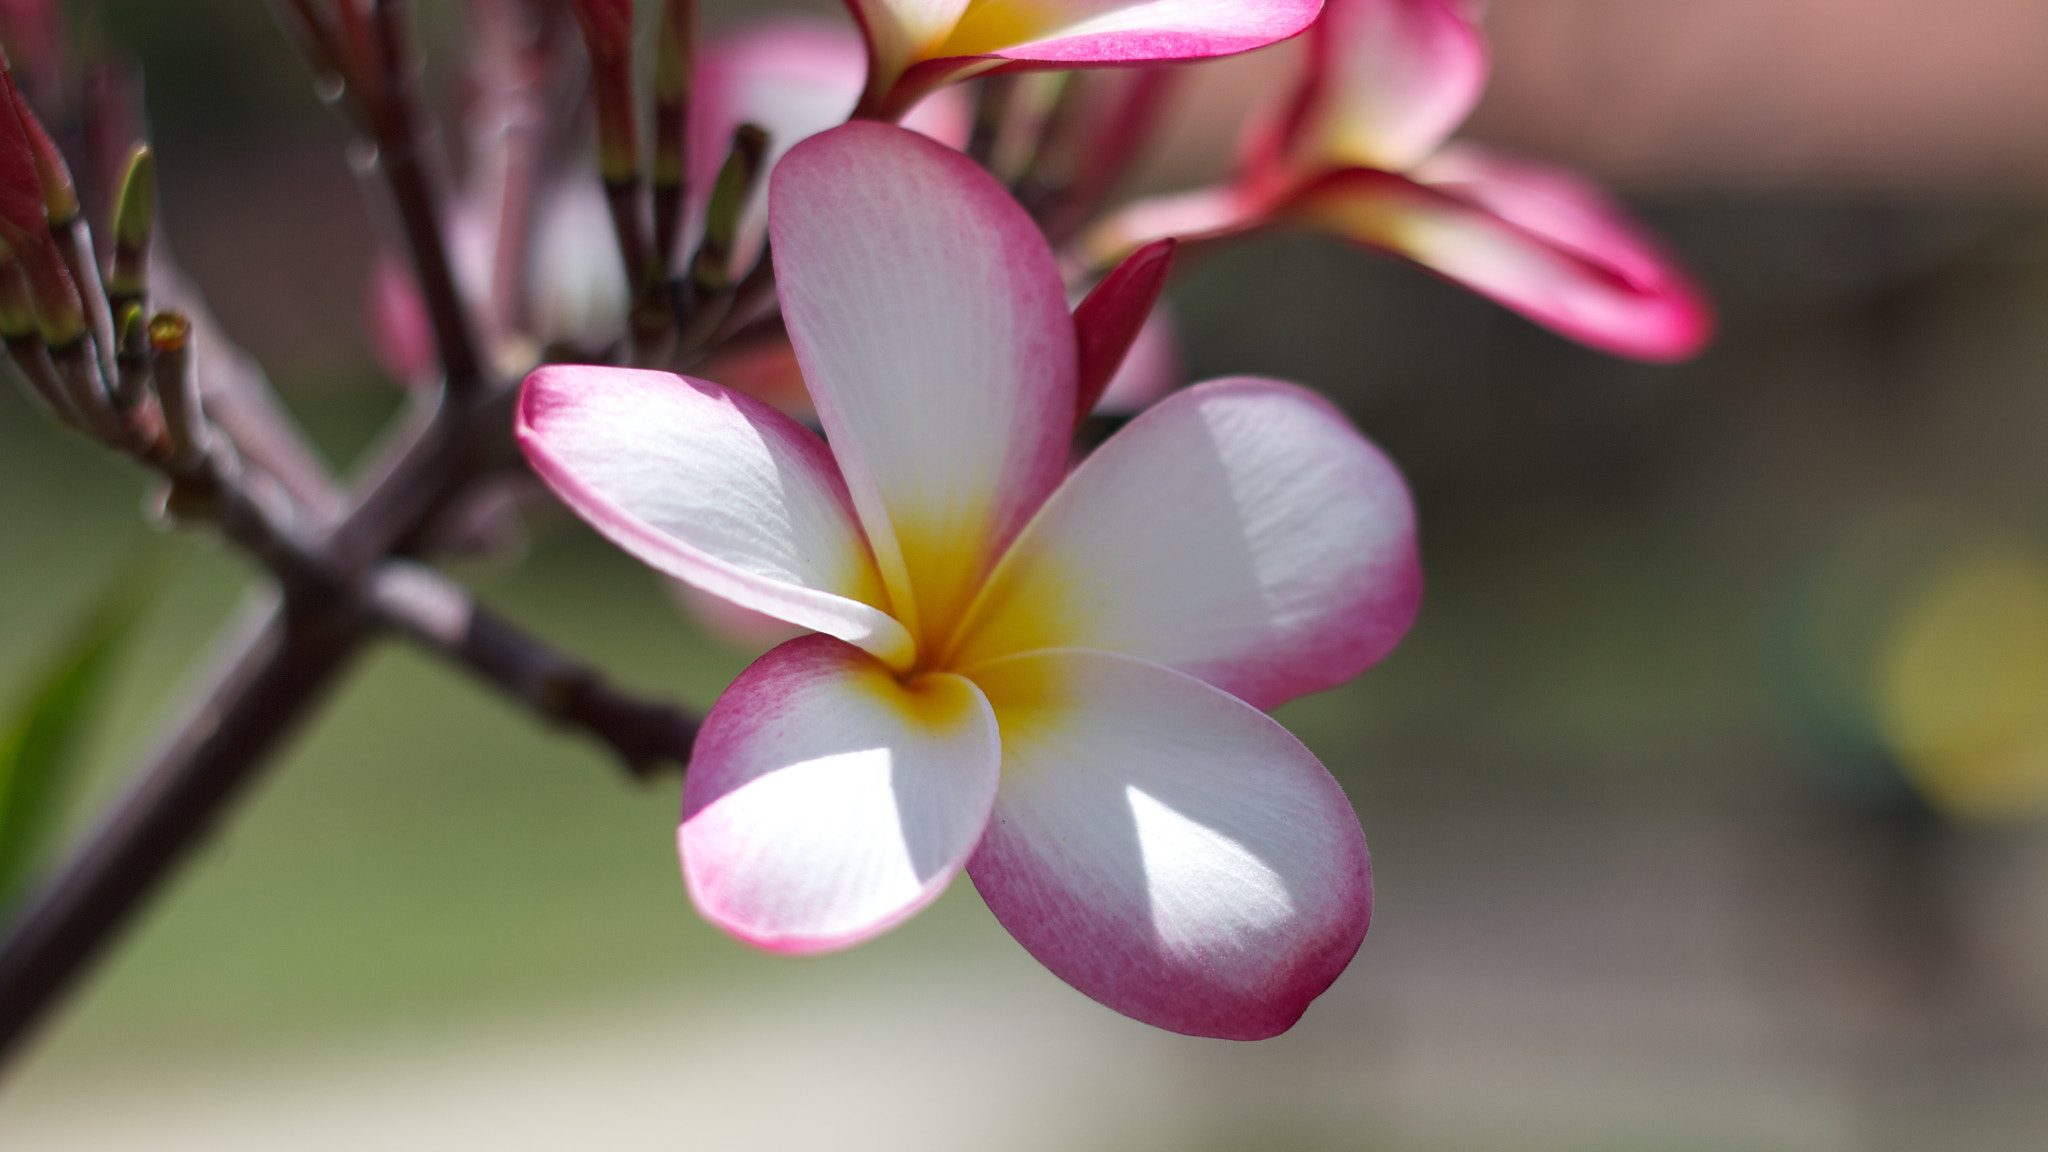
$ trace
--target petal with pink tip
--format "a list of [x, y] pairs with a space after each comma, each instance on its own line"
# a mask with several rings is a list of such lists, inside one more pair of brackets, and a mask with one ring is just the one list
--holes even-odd
[[1013, 61], [1065, 66], [1198, 59], [1246, 51], [1287, 39], [1309, 27], [1323, 7], [1323, 0], [1140, 0], [972, 0], [945, 40], [928, 53], [933, 58], [990, 55]]
[[1342, 165], [1402, 171], [1432, 154], [1470, 114], [1484, 87], [1488, 69], [1486, 45], [1463, 0], [1330, 0], [1311, 34], [1310, 74], [1286, 125], [1286, 153], [1296, 161], [1318, 167]]
[[1122, 259], [1144, 245], [1168, 238], [1205, 241], [1243, 235], [1267, 224], [1267, 204], [1235, 187], [1221, 186], [1139, 200], [1121, 209], [1089, 230], [1081, 246], [1086, 259], [1100, 267]]
[[1703, 325], [1710, 321], [1705, 304], [1685, 271], [1637, 221], [1597, 185], [1570, 170], [1510, 156], [1480, 145], [1458, 142], [1444, 148], [1409, 173], [1415, 181], [1485, 207], [1515, 226], [1615, 272], [1628, 283], [1667, 286], [1667, 291], [1693, 297]]
[[1283, 217], [1328, 231], [1367, 246], [1399, 254], [1571, 338], [1604, 351], [1650, 361], [1675, 361], [1695, 354], [1714, 328], [1711, 307], [1689, 277], [1614, 205], [1582, 183], [1555, 171], [1522, 165], [1467, 165], [1444, 165], [1441, 183], [1422, 184], [1399, 175], [1367, 169], [1340, 170], [1307, 185], [1279, 210]]
[[528, 377], [521, 396], [515, 433], [532, 467], [557, 495], [593, 527], [643, 562], [747, 608], [853, 643], [898, 666], [908, 666], [913, 644], [902, 626], [878, 606], [887, 602], [832, 456], [814, 434], [759, 401], [706, 382], [656, 372], [574, 365], [544, 366]]
[[1131, 655], [1180, 670], [1263, 708], [1344, 682], [1387, 653], [1407, 630], [1419, 606], [1421, 582], [1410, 499], [1399, 473], [1329, 402], [1301, 388], [1272, 381], [1243, 378], [1208, 382], [1170, 396], [1139, 416], [1085, 460], [1020, 537], [984, 592], [948, 666], [970, 672], [982, 662], [1033, 649], [1091, 648]]
[[1081, 992], [1138, 1020], [1181, 1033], [1249, 1040], [1283, 1033], [1344, 969], [1364, 938], [1372, 911], [1372, 885], [1366, 843], [1343, 791], [1309, 752], [1277, 723], [1228, 694], [1166, 668], [1105, 652], [1040, 652], [986, 666], [973, 674], [993, 706], [1002, 731], [1002, 784], [982, 842], [968, 865], [969, 875], [997, 918], [1041, 962]]
[[1177, 242], [1169, 237], [1145, 246], [1112, 268], [1078, 305], [1074, 313], [1078, 358], [1077, 391], [1077, 420], [1093, 412], [1149, 322], [1165, 285]]
[[1052, 254], [1032, 221], [993, 178], [958, 153], [894, 126], [857, 121], [810, 138], [791, 150], [771, 179], [770, 227], [779, 291], [793, 346], [899, 616], [917, 635], [940, 637], [956, 619], [1001, 549], [1057, 483], [1064, 469], [1075, 400], [1076, 340]]
[[679, 843], [689, 893], [701, 912], [721, 928], [750, 943], [780, 952], [813, 953], [847, 947], [885, 931], [936, 899], [978, 843], [997, 790], [1001, 752], [994, 715], [978, 688], [960, 676], [933, 672], [904, 683], [866, 653], [825, 636], [791, 640], [754, 663], [720, 696], [698, 737], [685, 781]]
[[[844, 122], [855, 106], [867, 72], [867, 51], [859, 34], [844, 26], [789, 18], [751, 26], [708, 42], [697, 62], [691, 104], [689, 179], [693, 221], [700, 218], [738, 126], [751, 121], [768, 131], [767, 171], [790, 147], [809, 136]], [[964, 145], [971, 128], [971, 112], [963, 92], [949, 87], [935, 92], [905, 115], [902, 125], [956, 148]], [[734, 253], [736, 267], [747, 267], [758, 253], [765, 227], [766, 181], [762, 181], [745, 213]]]

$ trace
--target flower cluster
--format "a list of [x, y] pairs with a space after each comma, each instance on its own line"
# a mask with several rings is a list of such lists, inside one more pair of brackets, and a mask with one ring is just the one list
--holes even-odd
[[1309, 34], [1308, 65], [1284, 111], [1253, 130], [1236, 178], [1224, 186], [1138, 202], [1101, 224], [1089, 241], [1098, 258], [1109, 258], [1167, 234], [1189, 241], [1216, 240], [1280, 226], [1308, 227], [1413, 261], [1575, 339], [1616, 354], [1656, 361], [1679, 360], [1697, 353], [1712, 332], [1711, 308], [1687, 276], [1613, 201], [1577, 175], [1470, 143], [1445, 142], [1476, 104], [1486, 81], [1487, 54], [1470, 0], [1330, 0]]
[[[398, 224], [369, 286], [372, 345], [393, 375], [436, 403], [360, 498], [341, 495], [228, 348], [192, 349], [218, 338], [193, 294], [152, 250], [154, 166], [144, 145], [128, 154], [104, 277], [59, 148], [0, 66], [0, 329], [15, 369], [56, 418], [158, 471], [172, 517], [211, 522], [277, 576], [296, 619], [332, 612], [336, 631], [387, 625], [438, 647], [545, 713], [602, 734], [635, 766], [683, 755], [688, 719], [632, 701], [491, 621], [416, 561], [484, 547], [520, 479], [503, 416], [522, 375], [512, 436], [553, 494], [622, 548], [702, 596], [801, 633], [762, 655], [718, 698], [690, 748], [678, 842], [688, 891], [702, 914], [734, 936], [775, 951], [813, 954], [865, 941], [927, 906], [963, 869], [1008, 931], [1073, 987], [1134, 1018], [1188, 1034], [1255, 1040], [1285, 1031], [1350, 963], [1372, 918], [1371, 866], [1358, 820], [1332, 775], [1264, 710], [1347, 681], [1389, 653], [1414, 621], [1422, 592], [1413, 511], [1401, 474], [1333, 405], [1297, 385], [1243, 376], [1180, 388], [1160, 296], [1178, 250], [1303, 225], [1409, 259], [1590, 346], [1655, 361], [1691, 355], [1709, 335], [1710, 311], [1688, 279], [1618, 207], [1577, 177], [1448, 140], [1485, 83], [1486, 51], [1466, 0], [849, 0], [852, 27], [778, 22], [699, 41], [693, 0], [662, 0], [657, 20], [637, 21], [631, 0], [471, 0], [459, 188], [444, 197], [409, 30], [399, 5], [288, 0], [285, 20], [358, 135], [358, 166], [387, 175]], [[1115, 192], [1167, 109], [1169, 67], [1258, 48], [1307, 33], [1307, 69], [1223, 186], [1114, 206]], [[576, 148], [578, 108], [594, 118], [595, 180], [552, 163]], [[653, 56], [649, 109], [635, 56]]]
[[[1390, 650], [1413, 621], [1422, 589], [1409, 496], [1397, 470], [1329, 404], [1293, 385], [1244, 377], [1173, 392], [1069, 469], [1073, 436], [1151, 313], [1175, 247], [1301, 223], [1406, 256], [1588, 344], [1653, 360], [1688, 355], [1707, 335], [1708, 311], [1687, 280], [1621, 212], [1577, 179], [1444, 140], [1476, 101], [1486, 69], [1476, 23], [1455, 0], [1099, 3], [851, 0], [865, 43], [803, 25], [761, 29], [713, 46], [697, 74], [698, 175], [717, 164], [714, 141], [744, 121], [769, 130], [768, 191], [734, 222], [736, 260], [769, 249], [786, 349], [778, 409], [711, 380], [628, 369], [551, 365], [527, 378], [517, 430], [530, 464], [571, 508], [630, 553], [698, 591], [805, 632], [763, 655], [719, 698], [698, 739], [685, 782], [679, 844], [688, 890], [702, 914], [735, 936], [777, 952], [818, 953], [872, 938], [932, 901], [962, 868], [1016, 939], [1075, 988], [1135, 1018], [1188, 1034], [1250, 1039], [1285, 1031], [1347, 965], [1370, 923], [1372, 888], [1365, 842], [1345, 795], [1313, 756], [1260, 710], [1349, 680]], [[1226, 187], [1133, 204], [1085, 229], [1160, 109], [1156, 84], [1063, 76], [1031, 86], [1007, 73], [1214, 56], [1274, 42], [1309, 28], [1309, 71]], [[984, 76], [972, 115], [945, 84]], [[1071, 316], [1068, 300], [1123, 256]], [[1063, 260], [1047, 241], [1082, 236]]]

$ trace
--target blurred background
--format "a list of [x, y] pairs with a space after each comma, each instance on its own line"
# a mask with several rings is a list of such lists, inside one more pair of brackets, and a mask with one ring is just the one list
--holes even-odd
[[[1312, 238], [1257, 242], [1190, 266], [1172, 290], [1190, 379], [1247, 371], [1302, 380], [1335, 396], [1408, 473], [1420, 508], [1429, 598], [1404, 647], [1353, 684], [1280, 711], [1347, 787], [1374, 851], [1379, 911], [1358, 960], [1290, 1035], [1254, 1046], [1178, 1038], [1123, 1019], [1071, 992], [1011, 943], [964, 882], [913, 923], [848, 955], [794, 962], [751, 952], [698, 922], [675, 875], [675, 782], [633, 786], [593, 746], [542, 728], [461, 677], [395, 644], [364, 663], [265, 784], [53, 1024], [0, 1090], [0, 1143], [11, 1149], [440, 1149], [1683, 1150], [2037, 1149], [2048, 1146], [2048, 158], [2048, 5], [2000, 0], [1492, 0], [1496, 81], [1468, 134], [1582, 166], [1620, 189], [1698, 272], [1722, 310], [1722, 335], [1695, 363], [1649, 368], [1592, 354], [1409, 268]], [[370, 365], [361, 313], [375, 233], [330, 116], [258, 0], [102, 1], [66, 13], [76, 42], [139, 59], [160, 160], [164, 230], [185, 267], [337, 465], [353, 461], [403, 399]], [[142, 476], [46, 425], [12, 391], [0, 395], [0, 690], [22, 681], [147, 530]], [[483, 598], [634, 685], [706, 705], [748, 659], [697, 632], [650, 574], [559, 513], [536, 521], [522, 561], [459, 571]], [[110, 799], [251, 577], [207, 542], [185, 541], [121, 678], [73, 824]], [[1286, 66], [1288, 48], [1194, 70], [1172, 144], [1134, 188], [1184, 186], [1222, 170], [1241, 114]], [[445, 61], [457, 11], [422, 3], [430, 47]], [[764, 11], [730, 0], [706, 5], [714, 28]]]

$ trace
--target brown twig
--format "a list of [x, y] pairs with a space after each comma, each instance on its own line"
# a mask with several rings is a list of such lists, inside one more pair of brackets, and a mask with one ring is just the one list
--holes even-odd
[[690, 100], [695, 65], [697, 9], [696, 0], [670, 0], [664, 5], [656, 50], [655, 89], [655, 130], [653, 168], [654, 255], [664, 280], [671, 275], [679, 244], [687, 195]]
[[610, 746], [633, 776], [646, 780], [665, 763], [679, 769], [687, 763], [698, 725], [696, 718], [673, 706], [641, 700], [615, 689], [596, 670], [557, 653], [510, 622], [477, 605], [459, 585], [425, 565], [396, 561], [381, 566], [372, 581], [370, 602], [383, 620], [422, 646], [492, 684], [531, 711], [563, 725], [581, 729]]
[[489, 387], [464, 302], [455, 281], [442, 228], [441, 202], [429, 174], [417, 87], [419, 67], [412, 46], [405, 0], [377, 0], [374, 11], [382, 84], [372, 117], [378, 150], [412, 255], [440, 354], [450, 394], [463, 403], [480, 397]]
[[1184, 73], [1170, 66], [1145, 69], [1092, 72], [1079, 80], [1078, 89], [1087, 99], [1080, 111], [1093, 113], [1076, 117], [1062, 138], [1036, 163], [1021, 197], [1055, 248], [1076, 236], [1143, 156], [1143, 144], [1151, 137]]

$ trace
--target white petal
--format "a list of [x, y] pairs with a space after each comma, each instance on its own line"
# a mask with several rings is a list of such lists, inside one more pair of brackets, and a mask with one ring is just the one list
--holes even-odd
[[1092, 648], [1124, 653], [1179, 669], [1264, 708], [1350, 679], [1390, 650], [1413, 620], [1422, 590], [1410, 500], [1398, 470], [1327, 401], [1293, 385], [1247, 378], [1210, 382], [1169, 396], [1122, 429], [1082, 464], [1026, 529], [989, 583], [947, 666], [968, 670], [984, 660], [1039, 648]]
[[769, 222], [777, 279], [791, 340], [900, 619], [923, 637], [938, 637], [956, 620], [998, 553], [1056, 484], [1064, 470], [1075, 401], [1075, 339], [1061, 281], [1046, 242], [1026, 214], [993, 178], [956, 152], [894, 126], [858, 121], [812, 137], [795, 147], [773, 173]]
[[910, 635], [880, 607], [887, 601], [831, 454], [814, 434], [764, 404], [715, 384], [656, 372], [559, 364], [529, 375], [520, 400], [516, 436], [536, 472], [579, 516], [645, 563], [747, 608], [857, 644], [901, 667], [913, 656]]
[[874, 659], [843, 643], [815, 635], [789, 642], [756, 662], [723, 694], [704, 724], [685, 781], [679, 843], [691, 898], [707, 918], [743, 940], [781, 952], [821, 952], [849, 946], [892, 927], [937, 897], [977, 844], [996, 791], [1000, 751], [994, 717], [979, 690], [958, 675], [926, 674], [905, 685]]
[[1197, 1035], [1254, 1040], [1286, 1030], [1346, 966], [1364, 937], [1372, 910], [1370, 867], [1363, 834], [1339, 786], [1297, 740], [1251, 706], [1170, 669], [1113, 654], [1075, 650], [1016, 657], [975, 671], [1002, 727], [1003, 782], [982, 843], [967, 868], [997, 918], [1039, 959], [1076, 988], [1117, 1010], [1158, 1026]]

